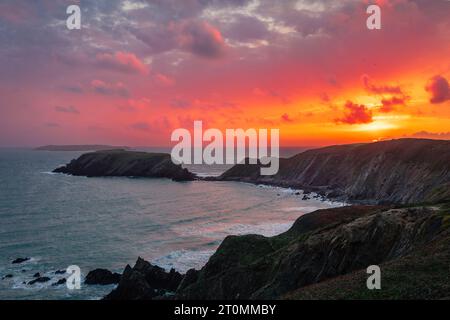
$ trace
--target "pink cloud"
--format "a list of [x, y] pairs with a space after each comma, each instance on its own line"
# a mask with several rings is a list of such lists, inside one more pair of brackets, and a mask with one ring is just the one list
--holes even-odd
[[97, 64], [103, 67], [111, 69], [116, 71], [130, 73], [149, 74], [149, 66], [143, 63], [135, 54], [131, 53], [119, 51], [113, 54], [105, 53], [101, 54], [97, 54], [96, 59]]
[[403, 94], [402, 90], [400, 86], [386, 85], [374, 85], [368, 75], [363, 75], [362, 78], [361, 78], [365, 88], [368, 92], [376, 94]]
[[158, 73], [156, 76], [156, 79], [159, 84], [165, 86], [173, 86], [175, 84], [175, 80], [168, 76], [163, 74]]
[[188, 21], [176, 26], [172, 27], [178, 30], [178, 44], [184, 49], [192, 53], [202, 57], [214, 59], [223, 56], [226, 46], [224, 40], [220, 31], [209, 23], [202, 21]]
[[120, 82], [116, 83], [107, 83], [103, 81], [99, 80], [93, 80], [91, 83], [93, 90], [97, 93], [105, 95], [115, 95], [124, 97], [128, 97], [129, 95], [128, 89], [124, 86], [124, 84]]
[[150, 99], [146, 98], [143, 98], [139, 99], [132, 99], [128, 100], [128, 103], [130, 107], [137, 109], [145, 110], [150, 108], [151, 107], [151, 103]]
[[450, 100], [450, 87], [448, 82], [447, 79], [442, 76], [438, 75], [430, 79], [427, 84], [425, 88], [425, 89], [430, 95], [430, 102], [434, 104], [442, 103], [448, 100]]
[[0, 6], [0, 20], [3, 19], [11, 23], [16, 24], [26, 22], [27, 20], [32, 18], [33, 14], [31, 10], [31, 6], [18, 3], [2, 3]]

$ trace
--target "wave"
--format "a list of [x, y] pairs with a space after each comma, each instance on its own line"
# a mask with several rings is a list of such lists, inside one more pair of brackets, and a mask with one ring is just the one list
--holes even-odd
[[222, 239], [229, 235], [259, 234], [267, 237], [277, 235], [288, 230], [293, 223], [293, 221], [289, 222], [271, 222], [256, 224], [230, 223], [218, 222], [203, 223], [200, 225], [178, 226], [171, 227], [173, 231], [182, 236], [198, 236], [206, 238], [218, 239]]
[[169, 270], [173, 268], [179, 272], [184, 273], [193, 268], [199, 269], [204, 266], [211, 256], [214, 254], [215, 250], [179, 250], [177, 251], [173, 251], [165, 255], [152, 260], [153, 263], [167, 270]]

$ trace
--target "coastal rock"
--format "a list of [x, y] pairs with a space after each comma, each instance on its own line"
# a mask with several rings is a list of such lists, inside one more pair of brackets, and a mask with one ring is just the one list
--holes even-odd
[[10, 279], [8, 278], [13, 278], [13, 274], [7, 274], [1, 278], [3, 279], [1, 280]]
[[53, 286], [58, 286], [66, 283], [67, 279], [66, 281], [66, 278], [63, 278], [61, 279], [56, 282], [51, 285]]
[[32, 285], [36, 283], [43, 283], [47, 282], [51, 280], [49, 277], [40, 277], [38, 278], [37, 278], [33, 280], [28, 282], [28, 285]]
[[29, 260], [31, 259], [28, 257], [24, 257], [26, 258], [17, 258], [11, 262], [13, 263], [11, 264], [20, 264]]
[[57, 275], [64, 274], [66, 273], [66, 270], [57, 270], [53, 273]]
[[322, 210], [301, 216], [288, 232], [271, 238], [253, 235], [227, 237], [207, 263], [196, 275], [197, 279], [189, 285], [181, 287], [176, 292], [175, 299], [276, 299], [291, 291], [357, 270], [364, 269], [371, 265], [399, 259], [430, 243], [440, 236], [445, 229], [448, 234], [448, 227], [443, 229], [442, 218], [439, 211], [432, 207], [396, 208], [373, 206], [357, 206]]
[[186, 273], [179, 285], [177, 290], [182, 290], [194, 283], [198, 280], [199, 271], [194, 269], [189, 269]]
[[104, 285], [115, 284], [119, 283], [121, 276], [120, 274], [111, 272], [111, 271], [104, 269], [96, 269], [94, 270], [89, 272], [85, 279], [85, 284], [92, 285]]
[[179, 285], [183, 277], [182, 275], [173, 269], [168, 272], [161, 268], [153, 265], [139, 257], [134, 267], [132, 268], [127, 264], [117, 288], [104, 298], [108, 300], [143, 300], [151, 299], [155, 297], [163, 295], [168, 292], [174, 292]]
[[41, 276], [39, 272], [36, 273], [32, 276], [35, 278], [39, 278]]
[[410, 139], [401, 139], [365, 144], [341, 145], [309, 150], [287, 159], [280, 159], [280, 168], [277, 174], [272, 176], [260, 176], [260, 165], [242, 164], [236, 165], [221, 175], [217, 180], [248, 182], [258, 184], [264, 184], [295, 188], [318, 193], [323, 196], [337, 200], [357, 202], [364, 204], [407, 204], [429, 202], [440, 202], [450, 198], [450, 141], [444, 140]]
[[52, 172], [70, 174], [76, 176], [99, 177], [115, 176], [128, 177], [165, 178], [169, 178], [175, 181], [189, 181], [194, 180], [196, 176], [180, 165], [177, 165], [172, 162], [170, 154], [137, 152], [121, 150], [108, 150], [83, 154], [77, 159], [73, 160], [68, 164], [62, 167], [56, 169]]

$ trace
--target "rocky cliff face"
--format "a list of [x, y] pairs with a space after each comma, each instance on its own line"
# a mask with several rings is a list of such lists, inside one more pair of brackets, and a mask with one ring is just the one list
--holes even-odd
[[260, 176], [260, 165], [253, 165], [243, 164], [235, 166], [223, 174], [219, 179], [268, 184], [293, 187], [314, 191], [331, 198], [368, 203], [409, 203], [432, 202], [450, 199], [450, 141], [418, 139], [400, 139], [367, 144], [360, 144], [335, 146], [307, 151], [287, 159], [280, 159], [280, 171], [275, 176]]
[[104, 300], [147, 300], [152, 299], [158, 296], [162, 296], [168, 293], [173, 293], [177, 288], [184, 277], [173, 269], [168, 272], [157, 266], [153, 265], [139, 257], [134, 267], [127, 265], [121, 277], [118, 287], [106, 296]]
[[182, 168], [181, 165], [176, 165], [172, 162], [169, 154], [137, 152], [121, 150], [109, 150], [105, 151], [100, 151], [84, 154], [77, 159], [73, 160], [65, 166], [55, 169], [54, 172], [69, 174], [77, 176], [99, 177], [106, 176], [122, 176], [145, 177], [170, 178], [177, 181], [185, 181], [195, 179], [195, 175], [191, 173], [186, 169]]
[[[189, 271], [196, 274], [188, 281], [183, 280], [176, 294], [176, 299], [269, 299], [280, 298], [289, 293], [304, 287], [348, 274], [357, 270], [364, 270], [370, 265], [395, 261], [412, 254], [431, 243], [444, 240], [447, 249], [450, 242], [449, 230], [447, 221], [450, 210], [431, 207], [395, 208], [364, 206], [351, 207], [321, 210], [301, 217], [288, 232], [272, 238], [253, 235], [227, 237], [206, 265], [199, 271]], [[434, 279], [438, 281], [448, 279], [448, 270], [444, 270]], [[445, 296], [450, 294], [450, 287], [438, 294]], [[427, 290], [424, 284], [418, 290]], [[360, 286], [365, 285], [364, 279]], [[413, 292], [403, 293], [414, 295]], [[407, 275], [405, 281], [409, 281]]]
[[[404, 207], [370, 206], [354, 206], [320, 210], [300, 217], [288, 231], [275, 237], [265, 237], [257, 235], [230, 236], [225, 239], [216, 252], [201, 270], [190, 269], [184, 276], [171, 269], [170, 273], [139, 258], [134, 267], [126, 266], [117, 288], [108, 295], [105, 299], [186, 299], [190, 300], [207, 299], [295, 299], [299, 298], [340, 299], [382, 298], [413, 299], [421, 298], [436, 299], [450, 297], [450, 275], [448, 268], [450, 261], [450, 204], [432, 206]], [[366, 268], [373, 264], [381, 266], [384, 290], [372, 291], [366, 289]]]

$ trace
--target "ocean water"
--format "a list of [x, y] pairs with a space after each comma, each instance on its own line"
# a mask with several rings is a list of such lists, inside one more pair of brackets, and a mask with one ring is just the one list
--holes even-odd
[[[286, 231], [299, 216], [317, 209], [338, 206], [342, 204], [312, 199], [302, 201], [302, 195], [295, 195], [294, 190], [276, 188], [233, 182], [206, 182], [200, 181], [179, 183], [166, 179], [120, 178], [87, 178], [50, 173], [53, 169], [79, 156], [82, 152], [51, 152], [15, 149], [0, 149], [0, 299], [98, 299], [112, 290], [114, 286], [94, 286], [82, 285], [81, 290], [68, 290], [65, 285], [57, 286], [50, 285], [66, 275], [55, 275], [56, 270], [64, 270], [70, 265], [79, 265], [83, 276], [95, 268], [104, 268], [121, 273], [127, 263], [133, 265], [138, 255], [166, 269], [173, 268], [183, 272], [191, 268], [201, 268], [227, 235], [255, 233], [270, 236]], [[223, 168], [203, 166], [194, 166], [189, 169], [202, 175], [218, 175]], [[31, 285], [27, 284], [36, 272], [51, 278], [49, 282]], [[20, 264], [10, 264], [16, 257], [31, 257], [30, 261]], [[13, 274], [12, 278], [1, 279], [8, 274]]]

